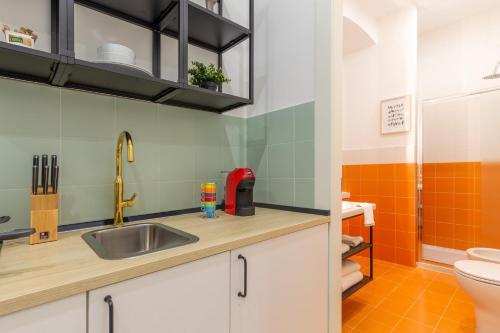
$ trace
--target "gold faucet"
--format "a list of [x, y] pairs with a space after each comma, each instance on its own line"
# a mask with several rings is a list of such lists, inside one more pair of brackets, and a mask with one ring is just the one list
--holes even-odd
[[135, 203], [136, 192], [135, 192], [129, 200], [123, 200], [123, 188], [122, 165], [122, 153], [123, 143], [126, 139], [127, 147], [127, 162], [134, 162], [134, 148], [132, 138], [130, 134], [126, 131], [123, 131], [119, 136], [117, 144], [116, 157], [116, 174], [115, 183], [114, 206], [114, 225], [117, 226], [123, 225], [123, 208], [132, 207]]

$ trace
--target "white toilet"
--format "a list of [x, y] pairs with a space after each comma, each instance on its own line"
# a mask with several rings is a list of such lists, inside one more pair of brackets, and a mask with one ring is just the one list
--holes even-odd
[[476, 310], [476, 333], [495, 333], [499, 332], [500, 304], [500, 264], [485, 261], [473, 260], [463, 260], [455, 262], [455, 275], [460, 285], [463, 289], [471, 298], [474, 301]]
[[477, 260], [491, 262], [500, 264], [500, 251], [499, 249], [487, 248], [471, 248], [466, 251], [467, 255], [470, 260]]

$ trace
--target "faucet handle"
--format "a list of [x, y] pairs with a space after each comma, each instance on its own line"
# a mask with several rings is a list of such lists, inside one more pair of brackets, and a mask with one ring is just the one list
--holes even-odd
[[123, 207], [132, 207], [135, 203], [135, 198], [137, 197], [137, 193], [134, 192], [132, 196], [129, 200], [125, 200], [123, 203]]

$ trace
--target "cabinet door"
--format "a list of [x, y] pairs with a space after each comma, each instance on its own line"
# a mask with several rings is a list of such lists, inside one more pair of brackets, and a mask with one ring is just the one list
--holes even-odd
[[[231, 333], [326, 333], [328, 325], [328, 225], [323, 225], [253, 245], [231, 252]], [[247, 259], [247, 292], [246, 297], [237, 296], [240, 292], [244, 294], [244, 260], [240, 255]]]
[[69, 332], [74, 333], [86, 333], [86, 295], [82, 294], [17, 312], [4, 316], [0, 316], [0, 332], [11, 333], [65, 333]]
[[137, 333], [141, 332], [154, 333], [229, 333], [229, 271], [230, 257], [229, 252], [179, 266], [89, 292], [89, 333], [109, 333], [109, 305], [103, 300], [108, 295], [112, 297], [114, 313], [114, 333]]

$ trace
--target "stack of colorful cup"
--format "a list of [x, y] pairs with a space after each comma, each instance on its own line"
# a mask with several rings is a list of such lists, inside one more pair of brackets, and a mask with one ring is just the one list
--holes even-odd
[[216, 201], [217, 203], [216, 195], [217, 187], [215, 183], [205, 183], [201, 185], [201, 210], [205, 213], [207, 218], [216, 218]]

